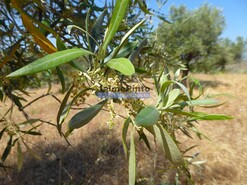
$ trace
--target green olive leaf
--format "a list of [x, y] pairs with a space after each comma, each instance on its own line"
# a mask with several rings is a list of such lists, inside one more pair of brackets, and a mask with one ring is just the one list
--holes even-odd
[[113, 10], [112, 15], [109, 26], [107, 30], [104, 39], [102, 48], [104, 52], [105, 51], [112, 38], [113, 38], [119, 27], [121, 22], [125, 15], [125, 13], [129, 5], [129, 1], [131, 0], [117, 0], [115, 6]]
[[129, 59], [123, 58], [114, 58], [116, 59], [112, 59], [107, 62], [106, 65], [107, 66], [112, 69], [114, 69], [127, 76], [130, 76], [134, 74], [135, 73], [135, 69], [133, 65]]
[[69, 49], [57, 52], [44, 56], [44, 57], [37, 60], [8, 75], [7, 77], [9, 78], [13, 77], [17, 77], [25, 75], [37, 73], [43, 71], [54, 68], [55, 67], [65, 63], [82, 56], [85, 55], [92, 54], [94, 54], [86, 50], [77, 48], [73, 48], [75, 49]]
[[75, 129], [79, 128], [85, 125], [93, 119], [100, 111], [103, 107], [107, 101], [107, 99], [105, 99], [98, 103], [79, 112], [72, 117], [68, 124], [68, 127], [70, 132]]
[[137, 115], [135, 119], [135, 123], [139, 126], [150, 126], [154, 125], [158, 122], [160, 113], [159, 112], [156, 108], [151, 106], [146, 106], [148, 107], [143, 108]]

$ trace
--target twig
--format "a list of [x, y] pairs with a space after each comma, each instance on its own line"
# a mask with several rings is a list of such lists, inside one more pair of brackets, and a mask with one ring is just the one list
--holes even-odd
[[50, 93], [49, 93], [52, 97], [60, 103], [62, 102], [54, 95], [55, 94]]
[[50, 95], [49, 92], [48, 94], [44, 94], [37, 98], [36, 98], [24, 106], [19, 109], [21, 111], [25, 109], [27, 107], [31, 105], [31, 104], [44, 97]]
[[39, 120], [40, 122], [47, 123], [48, 124], [56, 127], [56, 124], [55, 124], [51, 122], [40, 119]]
[[14, 107], [13, 102], [11, 106], [7, 111], [4, 115], [3, 115], [1, 119], [3, 119], [4, 118], [5, 120], [5, 116], [11, 111], [9, 110], [13, 109], [13, 105]]
[[36, 98], [18, 110], [20, 110], [20, 111], [24, 110], [24, 109], [32, 104], [38, 100], [42, 98], [50, 95], [51, 96], [55, 99], [60, 103], [62, 102], [56, 97], [56, 96], [51, 93], [46, 93], [48, 94], [44, 94]]
[[[126, 119], [128, 118], [120, 114], [118, 114], [116, 115], [122, 118]], [[106, 109], [102, 108], [103, 111], [110, 112]]]

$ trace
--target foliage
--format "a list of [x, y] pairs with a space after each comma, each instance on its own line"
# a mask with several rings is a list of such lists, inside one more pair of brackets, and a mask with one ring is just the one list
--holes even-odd
[[[224, 71], [227, 64], [239, 63], [239, 62], [243, 60], [243, 55], [245, 52], [245, 47], [246, 43], [242, 37], [238, 37], [236, 41], [235, 42], [228, 39], [229, 38], [223, 39], [218, 39], [217, 43], [213, 46], [212, 47], [212, 51], [210, 55], [202, 57], [197, 61], [197, 64], [191, 67], [191, 70], [200, 72], [202, 68], [204, 72], [213, 72], [218, 69], [222, 71]], [[211, 69], [213, 68], [214, 70]]]
[[247, 43], [247, 39], [246, 41], [243, 37], [238, 36], [240, 37], [237, 37], [236, 41], [231, 43], [232, 52], [234, 56], [234, 61], [239, 62], [242, 60], [243, 60], [243, 55], [246, 51], [246, 47], [245, 49]]
[[[24, 39], [33, 38], [34, 42], [29, 41], [21, 44], [15, 51], [23, 52], [24, 59], [29, 55], [25, 50], [34, 52], [31, 46], [35, 46], [35, 50], [38, 54], [38, 58], [29, 60], [20, 66], [15, 62], [21, 58], [15, 54], [6, 62], [1, 61], [4, 72], [3, 78], [6, 82], [5, 87], [9, 88], [10, 84], [15, 80], [25, 79], [29, 80], [39, 76], [34, 74], [40, 72], [53, 74], [55, 68], [64, 87], [64, 78], [63, 65], [70, 64], [73, 73], [68, 85], [70, 87], [61, 103], [57, 116], [57, 124], [46, 121], [41, 118], [29, 118], [24, 109], [35, 101], [45, 96], [52, 95], [48, 93], [22, 106], [21, 97], [16, 96], [17, 88], [11, 90], [9, 96], [5, 88], [3, 94], [9, 97], [26, 117], [27, 121], [19, 123], [13, 123], [6, 119], [6, 115], [13, 110], [13, 105], [0, 119], [2, 125], [0, 135], [8, 138], [5, 149], [2, 154], [1, 165], [3, 165], [13, 147], [17, 145], [18, 159], [18, 167], [20, 171], [22, 164], [22, 151], [24, 146], [34, 157], [40, 158], [29, 146], [25, 139], [26, 135], [38, 136], [42, 134], [37, 130], [41, 124], [46, 123], [54, 125], [67, 142], [74, 129], [79, 129], [87, 124], [105, 107], [113, 116], [109, 118], [110, 126], [114, 126], [114, 120], [118, 115], [125, 119], [122, 136], [124, 149], [129, 161], [129, 184], [136, 184], [136, 142], [135, 136], [137, 133], [142, 141], [150, 148], [148, 133], [152, 135], [157, 143], [164, 151], [164, 155], [174, 166], [178, 170], [187, 170], [189, 162], [185, 157], [185, 153], [180, 150], [176, 136], [178, 129], [190, 138], [193, 131], [200, 138], [202, 134], [198, 130], [195, 124], [199, 120], [222, 120], [231, 119], [231, 117], [218, 114], [209, 114], [194, 111], [194, 105], [210, 105], [217, 106], [218, 102], [211, 100], [201, 100], [198, 96], [194, 97], [193, 92], [196, 82], [188, 89], [181, 83], [182, 79], [179, 70], [173, 74], [168, 71], [165, 62], [157, 68], [152, 68], [143, 61], [151, 56], [154, 60], [157, 51], [150, 50], [151, 46], [148, 42], [148, 35], [143, 39], [140, 35], [145, 35], [145, 30], [149, 30], [144, 18], [139, 13], [135, 15], [141, 19], [133, 25], [127, 23], [136, 18], [131, 10], [140, 9], [146, 13], [150, 13], [143, 1], [117, 0], [113, 6], [105, 9], [97, 6], [91, 0], [80, 3], [72, 1], [49, 1], [50, 5], [41, 3], [37, 1], [22, 1], [12, 0], [10, 5], [6, 0], [5, 10], [9, 11], [10, 16], [21, 16], [24, 25], [15, 25], [16, 29], [20, 28], [20, 36]], [[157, 97], [155, 105], [146, 104], [144, 99], [106, 98], [91, 106], [75, 114], [68, 122], [68, 126], [63, 125], [73, 106], [77, 105], [81, 107], [85, 102], [88, 96], [94, 96], [101, 91], [102, 87], [117, 87], [127, 91], [129, 82], [136, 82], [139, 87], [146, 89], [150, 88], [143, 83], [143, 77], [153, 79]], [[122, 106], [127, 116], [122, 115], [114, 110], [115, 105]], [[56, 48], [47, 36], [48, 32], [56, 38]], [[220, 27], [212, 37], [207, 39], [213, 41], [220, 31]], [[11, 60], [16, 68], [8, 70]], [[28, 14], [29, 10], [33, 10], [34, 14], [32, 16]], [[130, 133], [130, 145], [129, 147], [127, 137]], [[22, 87], [20, 91], [25, 92], [26, 88]], [[187, 181], [192, 183], [189, 174]], [[204, 12], [208, 13], [209, 9], [205, 8]], [[169, 39], [164, 42], [171, 44]], [[200, 42], [197, 46], [204, 47]], [[175, 15], [173, 19], [180, 19]], [[16, 47], [9, 46], [11, 50]], [[83, 17], [83, 21], [77, 19]], [[43, 23], [47, 19], [49, 23]], [[64, 133], [64, 126], [67, 131]], [[219, 13], [215, 10], [214, 14]]]
[[160, 24], [157, 30], [157, 49], [163, 51], [172, 57], [181, 60], [186, 67], [188, 71], [185, 71], [185, 76], [192, 70], [209, 72], [210, 70], [219, 68], [224, 69], [225, 65], [234, 61], [240, 60], [245, 48], [244, 39], [240, 37], [238, 38], [236, 43], [232, 42], [228, 39], [219, 39], [225, 25], [224, 18], [220, 9], [205, 4], [196, 10], [189, 10], [184, 6], [176, 7], [174, 6], [170, 8], [170, 20], [173, 24], [168, 24], [164, 23]]

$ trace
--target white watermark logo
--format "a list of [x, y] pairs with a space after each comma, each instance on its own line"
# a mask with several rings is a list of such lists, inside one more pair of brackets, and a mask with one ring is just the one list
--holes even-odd
[[96, 94], [99, 98], [114, 99], [139, 99], [150, 98], [150, 88], [145, 86], [127, 85], [124, 88], [123, 86], [119, 87], [116, 86], [112, 87], [108, 85], [109, 86], [106, 86], [100, 85], [100, 89]]

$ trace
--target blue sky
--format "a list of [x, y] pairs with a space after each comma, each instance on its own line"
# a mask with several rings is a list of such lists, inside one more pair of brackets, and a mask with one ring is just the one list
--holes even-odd
[[[207, 3], [211, 5], [221, 9], [226, 21], [226, 27], [223, 32], [222, 37], [227, 37], [231, 39], [231, 40], [235, 40], [237, 36], [242, 36], [246, 38], [247, 38], [247, 0], [234, 0], [236, 1], [230, 0], [168, 0], [167, 2], [159, 11], [164, 14], [167, 15], [169, 14], [169, 10], [170, 6], [175, 5], [175, 6], [184, 5], [190, 10], [200, 7], [202, 4]], [[156, 1], [157, 0], [147, 0], [147, 6], [153, 9], [158, 10], [158, 5]], [[154, 23], [157, 24], [156, 20]]]

